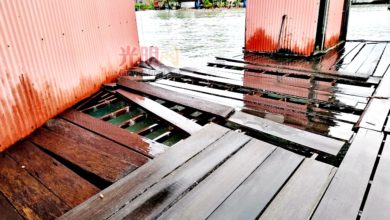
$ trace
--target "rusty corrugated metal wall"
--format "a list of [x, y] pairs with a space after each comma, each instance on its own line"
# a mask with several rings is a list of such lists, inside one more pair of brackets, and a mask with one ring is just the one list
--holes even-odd
[[343, 19], [344, 11], [345, 0], [329, 0], [328, 12], [326, 28], [325, 36], [325, 40], [324, 47], [326, 48], [330, 48], [335, 45], [339, 43], [341, 33], [342, 29], [342, 23]]
[[269, 52], [270, 53], [281, 51], [290, 51], [302, 55], [310, 55], [314, 49], [320, 4], [320, 0], [247, 0], [246, 25], [246, 40], [245, 49], [249, 51]]
[[[0, 133], [0, 152], [30, 133], [49, 119], [84, 98], [97, 91], [102, 83], [111, 81], [140, 59], [139, 53], [135, 54], [139, 47], [134, 8], [134, 1], [129, 0], [0, 0], [0, 7]], [[120, 56], [122, 52], [126, 54], [130, 53], [134, 56]], [[126, 57], [126, 62], [122, 66], [122, 59]]]

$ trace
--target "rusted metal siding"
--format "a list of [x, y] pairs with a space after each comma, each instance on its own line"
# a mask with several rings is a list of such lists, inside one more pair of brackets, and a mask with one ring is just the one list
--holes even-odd
[[264, 52], [272, 53], [275, 52], [291, 52], [296, 54], [308, 56], [315, 50], [315, 41], [320, 5], [320, 0], [248, 0], [247, 4], [246, 27], [246, 40], [245, 49], [249, 51]]
[[128, 59], [125, 65], [120, 65], [122, 61], [122, 48], [131, 47], [130, 53], [139, 50], [139, 46], [135, 18], [134, 1], [124, 0], [65, 0], [1, 0], [0, 5], [0, 125], [0, 152], [6, 148], [30, 133], [49, 119], [84, 98], [97, 91], [102, 83], [112, 81], [129, 67], [134, 65], [140, 58], [139, 54], [134, 55], [132, 60]]
[[324, 47], [326, 48], [330, 48], [336, 45], [340, 42], [340, 38], [342, 30], [342, 23], [343, 19], [344, 11], [345, 0], [329, 0], [328, 12], [326, 28], [325, 36], [325, 40]]

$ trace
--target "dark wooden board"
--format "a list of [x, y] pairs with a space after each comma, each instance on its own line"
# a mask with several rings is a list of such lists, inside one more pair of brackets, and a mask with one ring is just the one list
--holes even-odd
[[46, 128], [58, 134], [60, 134], [66, 137], [74, 140], [80, 143], [91, 147], [99, 151], [104, 152], [113, 156], [121, 160], [126, 161], [131, 164], [137, 167], [141, 166], [150, 160], [149, 158], [122, 145], [118, 144], [99, 135], [87, 130], [67, 121], [62, 119], [57, 118], [49, 120], [46, 124]]
[[313, 220], [320, 219], [355, 219], [358, 215], [369, 180], [383, 139], [384, 138], [383, 133], [361, 128], [351, 145], [336, 174], [320, 202], [320, 203], [313, 216]]
[[363, 128], [369, 129], [377, 131], [382, 131], [386, 120], [390, 110], [390, 100], [388, 99], [372, 99], [369, 104], [362, 116], [360, 121], [358, 127]]
[[390, 172], [390, 143], [389, 136], [388, 136], [382, 152], [378, 166], [376, 170], [374, 178], [372, 182], [371, 186], [363, 211], [361, 219], [376, 219], [374, 220], [383, 219], [388, 219], [390, 215], [390, 186], [389, 188], [390, 178], [389, 174]]
[[102, 136], [110, 140], [123, 145], [130, 149], [134, 150], [148, 157], [152, 157], [165, 151], [166, 147], [156, 142], [152, 142], [143, 138], [140, 136], [132, 133], [108, 123], [92, 117], [86, 114], [72, 110], [69, 110], [59, 116], [68, 121], [86, 129]]
[[206, 112], [226, 118], [235, 110], [233, 108], [222, 105], [215, 103], [199, 99], [188, 95], [180, 94], [161, 88], [146, 83], [130, 81], [120, 78], [118, 82], [119, 85], [129, 89], [135, 90], [146, 94], [166, 100], [185, 106], [197, 109]]
[[357, 72], [361, 74], [368, 75], [373, 75], [376, 69], [381, 58], [383, 53], [386, 46], [386, 43], [379, 43], [377, 44], [376, 44], [372, 51], [366, 59], [362, 66], [361, 66]]
[[300, 164], [303, 161], [304, 157], [279, 148], [268, 157], [240, 186], [207, 218], [210, 219], [238, 219], [236, 220], [245, 219], [256, 219], [284, 184], [290, 177], [295, 170]]
[[23, 219], [18, 213], [16, 210], [2, 194], [0, 191], [0, 212], [1, 210], [0, 216], [0, 220], [21, 220]]
[[288, 220], [293, 219], [310, 219], [310, 218], [322, 196], [333, 177], [337, 169], [334, 167], [321, 162], [316, 161], [312, 159], [306, 159], [283, 188], [273, 200], [259, 219], [276, 219], [280, 220], [284, 219]]
[[54, 219], [66, 212], [70, 207], [56, 196], [36, 179], [32, 176], [11, 158], [7, 155], [0, 156], [0, 191], [16, 209], [20, 215], [27, 219]]
[[342, 141], [337, 140], [323, 136], [308, 132], [285, 125], [241, 112], [237, 112], [229, 118], [229, 121], [247, 128], [264, 133], [298, 144], [318, 151], [327, 153], [336, 156], [345, 143]]
[[253, 139], [251, 141], [216, 170], [183, 197], [169, 209], [161, 215], [159, 219], [206, 219], [230, 194], [236, 190], [245, 179], [261, 164], [268, 158], [271, 153], [275, 151], [275, 146]]
[[203, 127], [193, 121], [158, 103], [146, 97], [141, 96], [121, 89], [116, 92], [126, 99], [130, 101], [135, 103], [148, 111], [170, 123], [176, 127], [188, 133], [188, 134], [192, 134], [200, 130]]
[[26, 171], [66, 203], [69, 207], [75, 207], [100, 191], [98, 188], [79, 176], [56, 160], [49, 156], [30, 142], [24, 141], [25, 142], [20, 142], [13, 146], [8, 152], [9, 156], [13, 158], [19, 165], [24, 166]]
[[98, 195], [92, 197], [88, 200], [64, 215], [61, 219], [73, 219], [77, 220], [82, 219], [105, 219], [109, 217], [126, 204], [141, 194], [146, 190], [176, 169], [184, 163], [215, 142], [224, 136], [229, 130], [220, 126], [213, 124], [208, 124], [203, 129], [181, 142], [168, 149], [165, 153], [159, 156], [122, 179], [101, 192], [105, 199], [101, 199]]
[[383, 53], [379, 63], [375, 71], [374, 76], [381, 77], [385, 74], [386, 70], [389, 68], [390, 64], [390, 43], [387, 43], [387, 45]]
[[180, 196], [203, 179], [207, 174], [217, 168], [221, 163], [247, 143], [251, 139], [249, 137], [237, 132], [231, 131], [222, 138], [208, 147], [189, 161], [156, 184], [116, 213], [110, 219], [155, 219], [164, 209], [168, 207]]
[[137, 168], [137, 167], [125, 161], [119, 159], [107, 153], [99, 151], [93, 148], [66, 137], [43, 128], [39, 128], [28, 140], [45, 149], [70, 162], [85, 171], [92, 173], [109, 182], [115, 182]]

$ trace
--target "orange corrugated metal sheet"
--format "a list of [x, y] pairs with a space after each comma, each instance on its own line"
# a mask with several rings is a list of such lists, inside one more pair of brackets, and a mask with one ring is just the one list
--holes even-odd
[[[0, 152], [43, 124], [47, 120], [84, 98], [97, 91], [101, 84], [113, 80], [140, 59], [138, 38], [136, 26], [134, 7], [134, 1], [130, 0], [25, 0], [0, 0], [0, 7], [0, 117]], [[125, 55], [130, 52], [132, 56], [120, 56], [123, 51]], [[127, 58], [125, 64], [121, 66], [123, 58]]]
[[320, 0], [247, 0], [246, 25], [246, 40], [245, 49], [249, 51], [263, 52], [267, 52], [271, 53], [281, 51], [308, 56], [315, 50], [315, 41], [320, 4]]
[[345, 0], [329, 0], [329, 4], [326, 28], [325, 37], [325, 43], [324, 47], [326, 48], [330, 48], [336, 45], [340, 42], [340, 37], [342, 29], [342, 24], [344, 12], [344, 8]]

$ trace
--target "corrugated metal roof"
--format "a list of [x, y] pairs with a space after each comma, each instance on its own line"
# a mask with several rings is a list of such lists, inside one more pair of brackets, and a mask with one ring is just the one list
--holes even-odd
[[339, 43], [342, 29], [342, 25], [345, 0], [330, 0], [329, 3], [327, 22], [325, 36], [325, 43], [324, 47], [329, 48]]
[[122, 49], [129, 47], [139, 50], [139, 47], [134, 8], [134, 1], [122, 0], [111, 1], [107, 0], [31, 0], [27, 1], [1, 0], [0, 5], [0, 103], [0, 122], [1, 126], [0, 139], [0, 152], [40, 126], [47, 120], [98, 90], [101, 84], [113, 80], [122, 72], [140, 59], [139, 53], [133, 56], [133, 60], [128, 59], [125, 65], [121, 65], [122, 59]]

